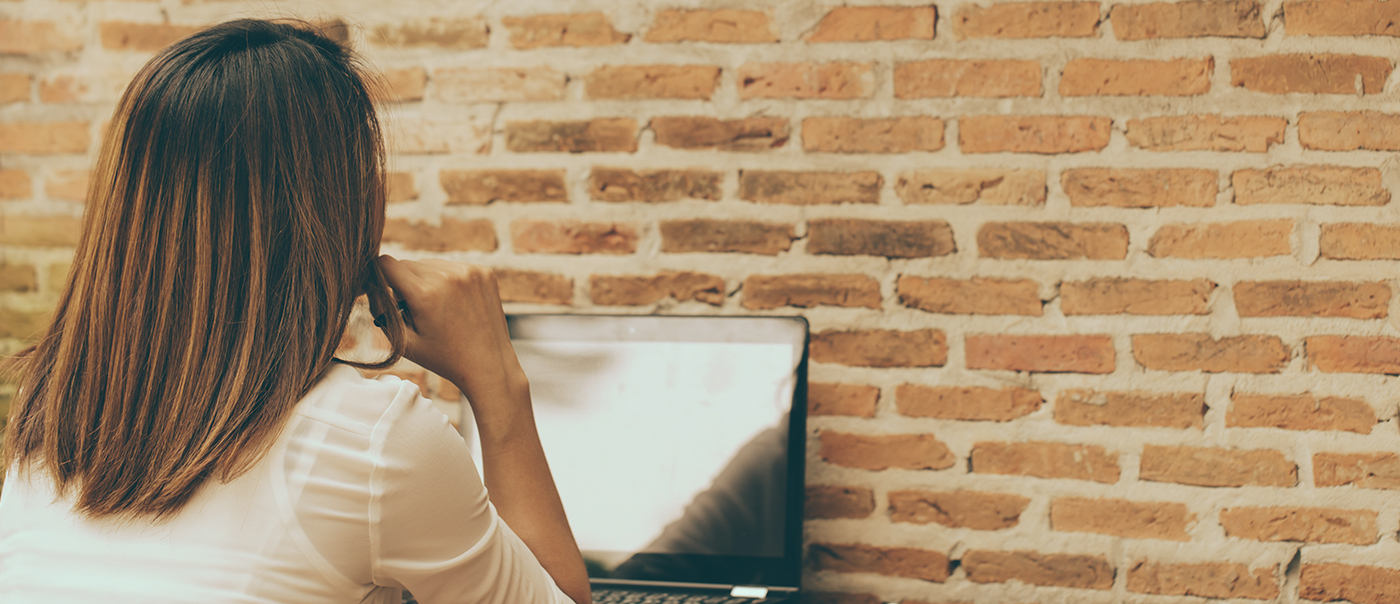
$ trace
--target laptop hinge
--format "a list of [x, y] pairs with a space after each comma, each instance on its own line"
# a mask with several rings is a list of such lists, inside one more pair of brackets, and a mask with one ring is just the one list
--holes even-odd
[[748, 586], [738, 585], [731, 588], [730, 596], [738, 598], [750, 598], [761, 599], [767, 597], [768, 591], [767, 587], [757, 586]]

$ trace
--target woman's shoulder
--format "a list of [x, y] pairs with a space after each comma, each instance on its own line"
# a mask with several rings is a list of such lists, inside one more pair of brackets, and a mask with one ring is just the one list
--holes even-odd
[[412, 413], [423, 404], [432, 405], [422, 398], [418, 385], [391, 375], [368, 378], [352, 367], [337, 363], [327, 369], [320, 380], [297, 405], [296, 414], [308, 419], [369, 436], [375, 428], [386, 420], [393, 420]]

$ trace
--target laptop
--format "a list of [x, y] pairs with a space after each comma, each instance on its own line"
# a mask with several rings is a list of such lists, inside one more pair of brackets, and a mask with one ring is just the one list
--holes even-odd
[[[800, 317], [609, 316], [592, 315], [510, 315], [508, 319], [512, 342], [530, 381], [537, 425], [558, 489], [591, 578], [595, 602], [775, 602], [795, 598], [801, 579], [808, 324]], [[469, 415], [459, 423], [479, 458], [479, 447]]]

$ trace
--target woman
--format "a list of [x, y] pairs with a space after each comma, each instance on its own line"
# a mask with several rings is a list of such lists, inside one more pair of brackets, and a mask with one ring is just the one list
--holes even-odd
[[[587, 602], [588, 582], [535, 433], [527, 383], [509, 342], [495, 281], [487, 270], [445, 262], [407, 262], [377, 255], [384, 219], [384, 156], [370, 91], [352, 53], [305, 27], [244, 19], [209, 28], [163, 51], [136, 76], [120, 103], [103, 145], [71, 274], [47, 334], [13, 361], [22, 381], [12, 407], [5, 451], [8, 473], [0, 500], [0, 602], [397, 602], [404, 587], [425, 602]], [[364, 380], [350, 366], [383, 369], [404, 356], [456, 383], [470, 401], [482, 439], [483, 471], [479, 478], [463, 441], [413, 385], [394, 379]], [[380, 316], [393, 351], [382, 363], [360, 364], [333, 359], [355, 299], [365, 293]]]

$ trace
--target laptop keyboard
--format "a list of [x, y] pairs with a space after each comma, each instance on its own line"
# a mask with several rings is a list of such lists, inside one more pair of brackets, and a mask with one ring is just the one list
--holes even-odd
[[592, 592], [592, 603], [597, 604], [761, 604], [779, 602], [777, 599], [742, 598], [725, 595], [698, 593], [674, 593], [617, 589], [602, 589], [594, 588]]

